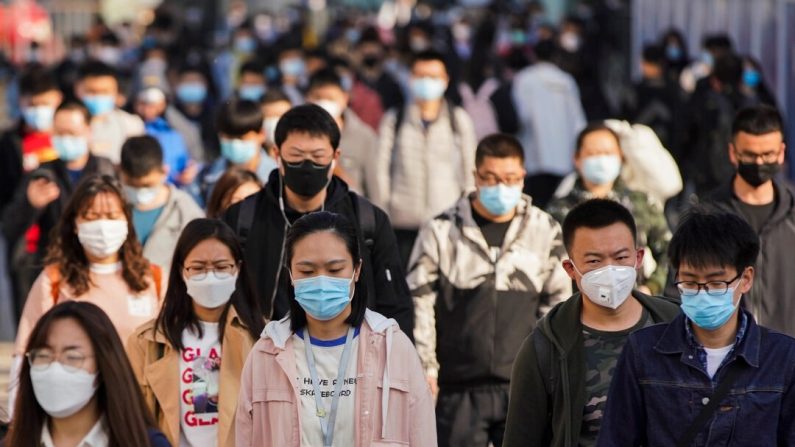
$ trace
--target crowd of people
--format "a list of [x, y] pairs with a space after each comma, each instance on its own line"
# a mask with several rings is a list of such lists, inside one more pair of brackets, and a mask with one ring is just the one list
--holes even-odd
[[552, 27], [532, 8], [525, 12], [475, 9], [441, 19], [414, 17], [395, 29], [367, 16], [345, 16], [314, 38], [300, 19], [265, 22], [259, 16], [227, 22], [225, 44], [209, 44], [163, 9], [137, 39], [98, 23], [86, 37], [75, 38], [66, 59], [55, 65], [32, 63], [17, 68], [17, 124], [0, 135], [0, 292], [0, 324], [15, 335], [5, 446], [432, 446], [550, 446], [795, 445], [795, 338], [795, 277], [787, 269], [795, 237], [795, 197], [783, 170], [787, 163], [784, 123], [756, 60], [737, 54], [725, 35], [706, 36], [701, 57], [690, 59], [683, 34], [671, 30], [643, 48], [640, 81], [623, 87], [617, 101], [609, 101], [592, 58], [598, 35], [591, 22], [575, 15]]

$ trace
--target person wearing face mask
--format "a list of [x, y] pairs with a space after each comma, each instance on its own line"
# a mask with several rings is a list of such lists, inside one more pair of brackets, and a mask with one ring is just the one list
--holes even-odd
[[559, 262], [565, 257], [559, 224], [551, 216], [531, 205], [532, 199], [521, 192], [524, 178], [523, 150], [516, 138], [496, 133], [479, 142], [476, 155], [475, 179], [477, 191], [459, 200], [456, 205], [424, 225], [420, 232], [411, 257], [408, 280], [415, 304], [415, 341], [427, 379], [438, 399], [436, 409], [439, 446], [468, 446], [501, 445], [505, 424], [511, 366], [522, 342], [533, 330], [537, 320], [556, 304], [571, 296], [571, 282]]
[[742, 84], [741, 88], [747, 96], [754, 98], [761, 104], [766, 104], [777, 109], [777, 102], [775, 96], [770, 89], [768, 83], [765, 78], [762, 67], [759, 61], [752, 57], [747, 55], [742, 57], [743, 61], [743, 67]]
[[354, 55], [358, 62], [357, 73], [362, 82], [368, 87], [378, 93], [384, 110], [396, 109], [403, 107], [405, 100], [401, 86], [390, 73], [385, 70], [384, 63], [386, 48], [375, 28], [370, 28], [363, 32], [362, 37], [356, 45]]
[[572, 188], [566, 195], [552, 200], [545, 209], [562, 224], [570, 210], [577, 205], [593, 198], [606, 198], [620, 203], [632, 213], [638, 228], [637, 235], [640, 246], [648, 250], [639, 277], [640, 290], [646, 293], [657, 294], [662, 292], [666, 284], [668, 267], [666, 249], [671, 236], [661, 203], [644, 192], [629, 189], [620, 178], [624, 158], [618, 135], [609, 127], [602, 122], [589, 124], [578, 136], [574, 162], [577, 174], [577, 178]]
[[278, 66], [281, 77], [281, 87], [285, 94], [289, 97], [292, 104], [297, 105], [304, 103], [304, 89], [308, 81], [307, 77], [306, 64], [304, 58], [304, 54], [300, 47], [283, 49], [279, 54], [278, 59]]
[[168, 289], [165, 295], [163, 307], [158, 317], [137, 329], [127, 344], [127, 351], [148, 406], [157, 419], [157, 424], [173, 445], [197, 447], [235, 447], [234, 421], [243, 366], [251, 348], [265, 326], [252, 281], [242, 260], [243, 251], [232, 229], [222, 222], [214, 219], [195, 219], [186, 226], [176, 244]]
[[240, 99], [260, 103], [267, 90], [267, 82], [264, 73], [264, 67], [257, 61], [249, 61], [241, 66], [238, 80], [237, 95]]
[[53, 232], [54, 238], [44, 261], [45, 267], [31, 288], [19, 323], [15, 347], [15, 361], [11, 369], [12, 378], [16, 377], [32, 329], [44, 312], [63, 301], [83, 301], [95, 304], [108, 314], [121, 338], [125, 341], [135, 329], [156, 315], [160, 306], [162, 279], [161, 269], [143, 257], [141, 246], [136, 237], [131, 214], [125, 203], [121, 186], [113, 177], [94, 175], [82, 180], [64, 210], [58, 225]]
[[[285, 271], [289, 279], [290, 314], [282, 320], [270, 322], [253, 348], [242, 372], [235, 431], [237, 447], [265, 445], [292, 447], [311, 445], [316, 446], [390, 445], [437, 446], [432, 396], [425, 382], [419, 360], [410, 341], [395, 321], [366, 308], [368, 287], [363, 287], [360, 280], [363, 268], [358, 232], [352, 223], [340, 215], [328, 212], [316, 212], [301, 217], [289, 228], [284, 245]], [[263, 389], [280, 403], [276, 405], [261, 396]]]
[[601, 447], [643, 445], [650, 447], [704, 445], [791, 445], [795, 436], [795, 378], [792, 367], [795, 362], [795, 339], [766, 327], [755, 320], [747, 303], [742, 304], [764, 270], [757, 262], [760, 257], [760, 240], [753, 228], [735, 213], [699, 207], [682, 220], [671, 242], [670, 257], [677, 274], [676, 285], [680, 292], [682, 313], [669, 323], [640, 330], [630, 335], [615, 369], [597, 445]]
[[609, 388], [614, 367], [629, 334], [637, 329], [672, 320], [679, 312], [678, 303], [667, 298], [648, 296], [634, 289], [638, 269], [642, 263], [644, 251], [638, 244], [634, 219], [628, 210], [614, 200], [594, 199], [573, 208], [562, 225], [563, 239], [569, 258], [563, 262], [564, 269], [580, 291], [551, 310], [522, 345], [513, 365], [504, 447], [535, 445], [564, 446], [593, 446], [596, 442], [606, 401], [610, 402]]
[[779, 113], [773, 107], [761, 105], [740, 110], [732, 125], [731, 142], [728, 149], [728, 157], [736, 170], [735, 174], [720, 187], [704, 198], [703, 202], [716, 205], [743, 217], [759, 236], [763, 255], [758, 261], [754, 287], [746, 295], [745, 304], [758, 323], [789, 335], [795, 335], [795, 322], [791, 317], [795, 312], [795, 304], [788, 297], [795, 292], [795, 278], [786, 272], [787, 266], [791, 265], [790, 247], [795, 241], [795, 197], [789, 187], [777, 177], [786, 159], [786, 148], [783, 138], [783, 122]]
[[264, 118], [263, 123], [263, 129], [265, 133], [265, 143], [268, 154], [275, 158], [277, 148], [275, 144], [275, 130], [279, 120], [284, 114], [292, 108], [292, 104], [288, 96], [280, 89], [275, 88], [267, 91], [262, 99], [261, 106]]
[[434, 50], [416, 54], [411, 65], [413, 102], [404, 108], [389, 111], [382, 120], [379, 133], [380, 141], [373, 159], [376, 183], [368, 192], [373, 201], [387, 210], [395, 226], [402, 262], [406, 266], [420, 226], [456, 202], [474, 183], [471, 173], [477, 142], [472, 121], [466, 112], [445, 99], [449, 78], [443, 56]]
[[22, 310], [22, 304], [35, 278], [40, 272], [43, 259], [50, 242], [51, 231], [56, 226], [80, 180], [85, 177], [95, 174], [116, 176], [113, 166], [108, 159], [91, 154], [89, 150], [92, 139], [90, 124], [90, 117], [86, 108], [82, 103], [73, 100], [62, 103], [56, 110], [53, 117], [52, 142], [58, 158], [43, 164], [37, 169], [28, 174], [15, 192], [12, 200], [2, 214], [2, 230], [7, 241], [17, 241], [24, 238], [26, 242], [25, 252], [30, 254], [32, 267], [26, 267], [28, 263], [15, 263], [15, 272], [16, 292], [18, 305], [17, 316]]
[[91, 150], [94, 154], [109, 158], [114, 164], [118, 164], [120, 155], [121, 146], [128, 137], [141, 135], [145, 133], [144, 124], [140, 117], [121, 110], [117, 104], [120, 97], [120, 90], [117, 72], [114, 68], [99, 61], [88, 61], [81, 67], [75, 91], [79, 99], [84, 102], [91, 115], [91, 125], [93, 137]]
[[50, 447], [66, 445], [100, 447], [112, 446], [127, 447], [167, 447], [171, 445], [163, 434], [156, 430], [154, 421], [146, 406], [120, 339], [111, 321], [104, 311], [92, 303], [68, 301], [60, 304], [46, 312], [32, 329], [30, 340], [25, 346], [25, 358], [19, 379], [19, 395], [15, 402], [14, 421], [4, 445], [19, 447]]
[[339, 165], [335, 166], [334, 174], [343, 179], [353, 191], [369, 197], [369, 191], [377, 187], [372, 157], [374, 149], [378, 144], [378, 137], [375, 132], [362, 121], [357, 114], [348, 108], [350, 96], [342, 87], [340, 77], [331, 69], [325, 69], [316, 73], [310, 78], [309, 87], [306, 98], [308, 102], [316, 104], [328, 112], [335, 120], [341, 131], [340, 143], [341, 153]]
[[204, 217], [204, 213], [189, 194], [167, 183], [168, 166], [164, 164], [162, 147], [153, 137], [147, 136], [129, 138], [122, 147], [120, 170], [121, 178], [127, 200], [132, 206], [133, 225], [137, 236], [143, 247], [143, 255], [151, 262], [167, 270], [169, 269], [177, 239], [185, 226], [192, 220]]
[[220, 139], [221, 157], [206, 166], [196, 178], [201, 192], [198, 199], [201, 204], [207, 203], [218, 180], [228, 168], [234, 167], [246, 169], [256, 173], [263, 183], [267, 182], [270, 174], [277, 168], [276, 162], [266, 151], [264, 147], [265, 139], [265, 132], [263, 128], [264, 119], [260, 105], [251, 101], [232, 99], [225, 102], [220, 108], [217, 118], [217, 126]]
[[333, 117], [320, 107], [312, 104], [294, 107], [280, 118], [275, 131], [279, 169], [272, 172], [264, 189], [230, 208], [222, 217], [238, 234], [245, 243], [246, 254], [245, 259], [256, 280], [262, 303], [261, 308], [268, 319], [277, 320], [285, 316], [290, 309], [290, 298], [287, 292], [290, 279], [283, 269], [285, 235], [288, 229], [303, 215], [324, 210], [336, 212], [357, 223], [357, 232], [364, 254], [361, 287], [368, 290], [368, 307], [396, 320], [403, 331], [411, 336], [413, 325], [413, 307], [390, 221], [384, 212], [366, 199], [349, 190], [345, 182], [333, 175], [334, 167], [339, 161], [340, 131]]
[[191, 154], [197, 161], [204, 162], [217, 158], [220, 154], [215, 118], [215, 107], [216, 96], [214, 91], [209, 68], [202, 62], [184, 63], [176, 67], [177, 77], [172, 87], [174, 95], [173, 111], [178, 113], [172, 113], [172, 107], [166, 108], [166, 118], [178, 127], [180, 119], [175, 120], [173, 115], [184, 117], [193, 128], [198, 130], [199, 136], [198, 143], [194, 142], [193, 131], [188, 131], [186, 126], [180, 132], [185, 136], [189, 148], [197, 147], [201, 149], [199, 154], [195, 149], [190, 149]]

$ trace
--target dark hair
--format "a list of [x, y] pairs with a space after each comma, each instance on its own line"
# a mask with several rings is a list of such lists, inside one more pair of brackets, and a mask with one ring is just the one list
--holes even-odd
[[21, 95], [26, 96], [33, 96], [46, 93], [53, 91], [60, 91], [57, 80], [53, 73], [40, 64], [34, 64], [28, 66], [21, 74], [19, 80], [19, 90]]
[[677, 272], [683, 264], [698, 268], [734, 266], [738, 274], [748, 266], [754, 266], [760, 249], [759, 237], [750, 225], [738, 215], [712, 207], [699, 206], [691, 209], [681, 220], [669, 244], [668, 251], [672, 268]]
[[414, 66], [419, 62], [424, 62], [437, 61], [443, 64], [445, 68], [445, 71], [447, 71], [447, 66], [444, 55], [436, 50], [430, 49], [415, 53], [411, 58], [410, 68], [413, 70]]
[[262, 187], [262, 183], [255, 172], [236, 167], [231, 167], [219, 178], [214, 187], [207, 204], [207, 217], [212, 218], [219, 218], [229, 206], [229, 201], [234, 192], [242, 185], [249, 182], [253, 182]]
[[485, 157], [508, 158], [518, 158], [524, 165], [525, 157], [523, 147], [519, 141], [513, 136], [506, 134], [493, 134], [485, 137], [480, 141], [477, 147], [475, 161], [476, 167], [481, 165]]
[[[357, 231], [353, 224], [342, 215], [329, 212], [322, 211], [307, 214], [296, 221], [288, 230], [285, 237], [284, 257], [285, 263], [284, 268], [289, 271], [294, 252], [295, 245], [305, 237], [315, 233], [324, 232], [330, 232], [342, 240], [345, 244], [353, 262], [354, 268], [361, 263], [360, 245]], [[355, 286], [351, 304], [352, 308], [351, 313], [345, 322], [352, 326], [358, 326], [363, 322], [367, 304], [366, 289], [363, 283], [361, 287]], [[290, 312], [291, 328], [294, 332], [305, 327], [307, 323], [306, 313], [295, 299], [294, 288], [290, 284], [288, 292], [290, 299]], [[360, 280], [364, 279], [360, 275]]]
[[332, 147], [335, 151], [339, 147], [340, 135], [340, 130], [335, 120], [329, 113], [319, 106], [312, 104], [307, 104], [294, 107], [285, 113], [280, 119], [275, 130], [275, 141], [277, 148], [281, 146], [291, 133], [306, 133], [314, 137], [328, 137]]
[[747, 133], [753, 135], [762, 135], [773, 132], [783, 132], [783, 122], [780, 114], [775, 107], [767, 105], [759, 105], [751, 107], [743, 108], [737, 114], [732, 124], [732, 136], [736, 136], [740, 132]]
[[278, 88], [271, 88], [267, 90], [262, 99], [261, 102], [264, 105], [270, 104], [278, 102], [286, 102], [292, 104], [290, 99], [282, 89]]
[[612, 200], [604, 199], [591, 199], [576, 206], [566, 215], [562, 227], [563, 239], [566, 249], [570, 254], [576, 230], [580, 228], [599, 229], [618, 223], [624, 224], [630, 231], [634, 241], [637, 245], [637, 228], [633, 217], [629, 210], [619, 203]]
[[241, 65], [239, 72], [240, 76], [245, 73], [252, 73], [259, 76], [265, 77], [264, 70], [262, 63], [256, 60], [250, 60]]
[[[107, 426], [110, 446], [119, 447], [150, 446], [147, 428], [157, 426], [147, 407], [118, 333], [106, 313], [94, 304], [80, 301], [65, 301], [48, 310], [36, 323], [30, 335], [26, 348], [26, 352], [46, 346], [48, 335], [54, 323], [64, 319], [74, 319], [86, 333], [91, 342], [97, 369], [99, 385], [95, 394], [98, 408]], [[15, 404], [14, 421], [7, 439], [7, 445], [17, 447], [38, 447], [43, 426], [48, 418], [44, 410], [35, 398], [28, 361], [22, 361], [18, 392]]]
[[129, 137], [122, 145], [120, 159], [120, 165], [122, 172], [134, 178], [139, 178], [147, 175], [156, 170], [162, 170], [163, 166], [163, 151], [161, 146], [157, 139], [148, 135]]
[[233, 137], [237, 137], [242, 136], [250, 132], [261, 132], [264, 118], [260, 105], [252, 101], [236, 99], [231, 99], [224, 102], [220, 108], [217, 119], [217, 128], [220, 133]]
[[67, 99], [60, 104], [56, 109], [55, 114], [62, 111], [76, 111], [82, 114], [87, 124], [90, 124], [91, 120], [91, 116], [89, 111], [83, 102], [77, 99]]
[[330, 86], [336, 87], [342, 90], [342, 82], [340, 77], [334, 69], [326, 68], [316, 72], [310, 79], [309, 84], [308, 91], [311, 91], [315, 89]]
[[555, 42], [551, 39], [544, 39], [535, 44], [534, 48], [534, 53], [538, 61], [551, 61], [555, 56], [557, 52], [557, 46]]
[[128, 235], [119, 252], [122, 269], [122, 276], [129, 288], [136, 293], [144, 291], [149, 287], [150, 267], [148, 260], [143, 256], [141, 245], [136, 236], [130, 209], [126, 204], [121, 187], [116, 179], [107, 175], [91, 175], [81, 180], [63, 211], [58, 224], [53, 230], [53, 235], [44, 264], [57, 266], [62, 278], [72, 289], [76, 297], [87, 292], [91, 284], [89, 276], [89, 263], [77, 234], [76, 218], [91, 206], [97, 195], [106, 193], [117, 196], [128, 224]]
[[713, 52], [725, 52], [727, 53], [733, 51], [733, 45], [731, 40], [729, 36], [725, 34], [712, 34], [710, 35], [706, 35], [703, 40], [702, 43], [703, 48]]
[[662, 65], [665, 61], [665, 51], [661, 46], [654, 44], [644, 46], [642, 53], [642, 60], [647, 63], [657, 65]]
[[89, 60], [80, 67], [78, 71], [78, 80], [83, 80], [87, 78], [98, 77], [103, 77], [107, 76], [112, 77], [118, 81], [118, 72], [113, 67], [97, 60]]
[[736, 88], [742, 79], [743, 69], [743, 61], [739, 56], [732, 54], [725, 54], [715, 58], [712, 74], [712, 76], [723, 84]]
[[228, 247], [239, 268], [236, 287], [221, 316], [219, 328], [219, 343], [223, 341], [226, 320], [230, 307], [234, 308], [253, 340], [257, 340], [264, 327], [264, 320], [260, 310], [258, 297], [246, 265], [243, 261], [244, 252], [234, 231], [225, 223], [217, 219], [199, 218], [189, 222], [183, 230], [177, 242], [172, 260], [168, 286], [162, 307], [156, 321], [156, 330], [163, 332], [173, 348], [183, 350], [182, 334], [185, 329], [191, 328], [201, 337], [203, 335], [199, 321], [193, 310], [192, 299], [188, 294], [183, 274], [184, 262], [188, 255], [200, 242], [210, 239], [216, 239]]
[[615, 139], [620, 148], [621, 143], [619, 135], [615, 131], [609, 127], [602, 121], [598, 121], [589, 123], [584, 129], [580, 131], [576, 139], [575, 156], [579, 155], [583, 144], [585, 139], [589, 134], [600, 131], [606, 131], [610, 133]]

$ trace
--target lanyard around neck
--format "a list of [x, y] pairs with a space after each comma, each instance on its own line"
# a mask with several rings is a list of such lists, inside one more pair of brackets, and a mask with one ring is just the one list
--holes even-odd
[[307, 364], [310, 372], [313, 388], [316, 407], [316, 415], [318, 416], [324, 441], [324, 447], [331, 447], [334, 435], [334, 428], [341, 389], [350, 359], [351, 348], [355, 331], [355, 329], [351, 326], [348, 331], [339, 366], [330, 409], [327, 411], [322, 401], [316, 364], [311, 345], [311, 338], [307, 329], [305, 332], [306, 336], [304, 340]]

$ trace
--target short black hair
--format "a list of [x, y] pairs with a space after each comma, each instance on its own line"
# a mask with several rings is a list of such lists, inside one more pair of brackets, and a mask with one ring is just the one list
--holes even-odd
[[606, 131], [613, 135], [616, 140], [617, 144], [621, 147], [621, 141], [619, 135], [602, 121], [597, 121], [589, 123], [583, 130], [582, 129], [579, 133], [576, 140], [575, 156], [579, 156], [584, 140], [589, 134], [600, 131]]
[[731, 52], [733, 49], [733, 45], [731, 39], [728, 35], [724, 34], [711, 34], [704, 37], [702, 44], [703, 48], [713, 52], [724, 53]]
[[56, 109], [55, 114], [56, 114], [62, 111], [76, 111], [82, 114], [87, 124], [90, 124], [91, 120], [91, 116], [89, 111], [85, 104], [81, 101], [77, 99], [67, 99], [60, 104]]
[[133, 178], [138, 178], [143, 177], [156, 170], [162, 170], [163, 166], [163, 150], [158, 140], [151, 136], [143, 135], [128, 138], [123, 144], [121, 150], [120, 163], [121, 171]]
[[259, 76], [265, 77], [265, 71], [264, 67], [262, 63], [256, 60], [249, 60], [240, 66], [239, 73], [241, 76], [245, 73], [252, 73]]
[[477, 147], [475, 161], [476, 167], [481, 165], [485, 157], [508, 158], [518, 158], [523, 165], [525, 160], [523, 147], [519, 141], [511, 135], [505, 134], [493, 134], [485, 137], [480, 141]]
[[544, 39], [536, 43], [533, 49], [535, 56], [538, 61], [551, 61], [554, 57], [558, 51], [557, 44], [551, 39]]
[[410, 68], [413, 70], [414, 66], [419, 62], [423, 62], [436, 61], [440, 62], [445, 67], [445, 71], [447, 71], [447, 64], [444, 55], [438, 51], [431, 49], [421, 51], [413, 55], [411, 58]]
[[264, 117], [261, 106], [256, 102], [234, 98], [224, 102], [221, 106], [217, 116], [217, 128], [219, 133], [233, 137], [237, 137], [242, 136], [250, 132], [258, 132], [262, 130]]
[[103, 77], [107, 76], [112, 77], [118, 81], [119, 77], [118, 72], [111, 66], [100, 61], [94, 60], [90, 60], [81, 65], [78, 71], [78, 80], [83, 80], [87, 78], [98, 77]]
[[22, 96], [33, 96], [54, 91], [60, 91], [57, 80], [53, 73], [40, 64], [34, 64], [27, 67], [21, 74], [19, 81], [19, 91]]
[[314, 137], [319, 137], [323, 136], [328, 137], [332, 147], [335, 151], [339, 146], [340, 136], [340, 130], [335, 120], [329, 113], [319, 106], [312, 104], [307, 104], [294, 107], [284, 114], [280, 119], [275, 130], [275, 141], [277, 148], [281, 146], [291, 133], [306, 133]]
[[630, 231], [634, 241], [637, 245], [637, 229], [635, 221], [629, 210], [619, 203], [615, 201], [607, 199], [591, 199], [576, 206], [568, 213], [564, 220], [562, 227], [563, 239], [566, 250], [570, 253], [576, 230], [580, 228], [599, 229], [607, 227], [616, 223], [624, 224]]
[[692, 208], [682, 219], [669, 244], [668, 250], [672, 269], [677, 272], [684, 264], [698, 269], [733, 266], [739, 274], [747, 267], [754, 266], [760, 250], [759, 237], [752, 227], [742, 218], [736, 214], [721, 210], [713, 206], [702, 205]]
[[291, 100], [283, 90], [279, 88], [269, 88], [266, 92], [262, 98], [261, 102], [263, 105], [270, 104], [278, 102], [287, 102], [292, 104]]
[[781, 116], [777, 109], [768, 105], [756, 105], [758, 106], [747, 107], [740, 110], [736, 115], [732, 124], [732, 136], [736, 136], [740, 132], [747, 133], [753, 135], [762, 135], [773, 132], [781, 132], [783, 135], [783, 121]]
[[723, 84], [736, 88], [742, 78], [744, 68], [742, 59], [737, 55], [729, 53], [721, 55], [715, 58], [713, 67], [712, 76]]
[[642, 51], [642, 60], [647, 63], [657, 65], [662, 65], [666, 59], [665, 56], [665, 50], [660, 46], [655, 44], [651, 44], [645, 46]]
[[341, 78], [334, 69], [328, 68], [320, 70], [311, 76], [307, 91], [311, 91], [315, 89], [330, 86], [336, 87], [343, 90]]
[[[341, 215], [324, 211], [306, 214], [296, 221], [288, 230], [285, 236], [285, 263], [283, 267], [289, 271], [296, 243], [311, 234], [327, 231], [332, 233], [343, 241], [353, 261], [354, 268], [358, 266], [362, 259], [359, 237], [356, 228], [348, 219]], [[360, 272], [359, 282], [355, 283], [351, 306], [351, 313], [345, 322], [355, 327], [361, 325], [364, 320], [367, 304], [367, 287], [364, 283], [365, 278]], [[288, 293], [290, 300], [290, 318], [291, 328], [294, 332], [306, 327], [307, 322], [306, 313], [295, 298], [294, 286], [290, 285]]]

